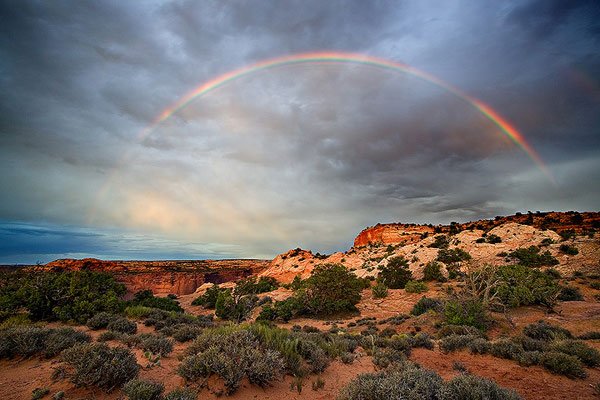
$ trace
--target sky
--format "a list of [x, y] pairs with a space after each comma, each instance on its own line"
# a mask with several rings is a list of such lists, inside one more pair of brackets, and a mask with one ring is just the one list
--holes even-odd
[[[348, 249], [362, 228], [384, 222], [446, 223], [467, 221], [527, 211], [598, 211], [600, 189], [600, 4], [595, 0], [441, 1], [323, 1], [319, 0], [211, 1], [62, 1], [0, 0], [0, 263], [44, 263], [58, 258], [173, 259], [268, 258], [298, 246], [326, 253]], [[199, 86], [233, 70], [278, 57], [329, 51], [352, 53], [408, 64], [488, 105], [515, 127], [544, 162], [543, 168], [473, 105], [441, 86], [409, 73], [349, 62], [285, 65], [248, 74], [198, 97], [159, 124], [152, 125], [165, 109]]]

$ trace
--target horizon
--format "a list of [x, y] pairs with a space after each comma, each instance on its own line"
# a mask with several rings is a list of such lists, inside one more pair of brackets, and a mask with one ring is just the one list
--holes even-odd
[[541, 0], [513, 1], [490, 5], [457, 0], [451, 2], [409, 1], [400, 3], [330, 2], [263, 2], [260, 6], [231, 2], [158, 1], [138, 3], [43, 3], [28, 1], [0, 3], [0, 70], [0, 170], [0, 265], [45, 263], [60, 258], [96, 258], [106, 260], [269, 259], [296, 246], [322, 253], [345, 251], [363, 228], [387, 221], [414, 221], [419, 224], [461, 223], [534, 209], [594, 211], [600, 202], [600, 146], [600, 55], [596, 49], [600, 34], [600, 8], [593, 0], [568, 2]]

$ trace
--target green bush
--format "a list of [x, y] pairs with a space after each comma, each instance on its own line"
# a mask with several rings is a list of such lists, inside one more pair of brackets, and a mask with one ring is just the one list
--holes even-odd
[[561, 244], [559, 248], [560, 251], [565, 254], [570, 255], [577, 255], [579, 252], [579, 250], [574, 246], [566, 244]]
[[51, 331], [48, 329], [35, 326], [17, 326], [0, 331], [0, 358], [11, 358], [15, 356], [30, 357], [43, 351], [45, 347], [45, 342]]
[[32, 320], [50, 320], [73, 321], [84, 323], [92, 316], [102, 311], [117, 313], [123, 311], [125, 303], [122, 298], [126, 291], [125, 286], [115, 281], [111, 274], [86, 271], [72, 271], [68, 272], [49, 272], [4, 274], [0, 275], [0, 311], [11, 312], [22, 307], [29, 311]]
[[588, 332], [587, 332], [578, 336], [578, 339], [585, 340], [600, 340], [600, 331], [590, 331]]
[[388, 288], [395, 289], [401, 289], [405, 287], [406, 283], [412, 279], [412, 274], [408, 267], [408, 261], [404, 258], [400, 256], [389, 259], [387, 265], [381, 267], [378, 276], [378, 281], [384, 283]]
[[251, 277], [238, 281], [235, 288], [235, 295], [259, 294], [273, 291], [279, 287], [279, 284], [275, 278], [271, 277], [266, 277], [264, 276], [257, 279], [256, 277]]
[[173, 327], [171, 335], [175, 340], [182, 343], [185, 342], [190, 341], [194, 339], [201, 334], [202, 328], [193, 325], [185, 324], [180, 324]]
[[372, 355], [373, 358], [372, 361], [375, 366], [380, 369], [385, 369], [392, 365], [401, 365], [407, 362], [407, 357], [405, 353], [391, 348], [375, 348]]
[[434, 242], [427, 247], [433, 248], [444, 249], [449, 247], [450, 241], [449, 237], [446, 235], [438, 235], [434, 237]]
[[376, 283], [372, 288], [372, 292], [373, 298], [377, 299], [384, 298], [388, 296], [388, 289], [386, 285], [382, 283]]
[[87, 320], [86, 324], [90, 329], [94, 330], [105, 329], [108, 325], [110, 323], [115, 320], [119, 318], [117, 315], [106, 312], [99, 312]]
[[131, 305], [125, 308], [124, 313], [126, 317], [139, 320], [147, 318], [155, 309], [150, 307], [139, 305]]
[[302, 313], [310, 315], [330, 315], [335, 313], [356, 310], [355, 304], [359, 302], [361, 298], [362, 285], [360, 281], [354, 274], [350, 272], [341, 264], [326, 264], [316, 266], [310, 277], [302, 282], [302, 288], [293, 295], [297, 298], [302, 307]]
[[446, 264], [456, 263], [458, 262], [470, 260], [472, 258], [470, 254], [464, 250], [459, 248], [455, 248], [453, 249], [441, 249], [438, 251], [438, 255], [436, 259], [437, 261], [442, 262]]
[[476, 354], [486, 354], [490, 352], [491, 350], [491, 343], [485, 339], [481, 337], [474, 339], [467, 346], [471, 352], [471, 353]]
[[191, 304], [195, 306], [202, 306], [209, 309], [214, 309], [220, 292], [226, 290], [231, 291], [228, 289], [220, 289], [217, 284], [213, 284], [212, 286], [208, 288], [204, 294], [200, 296], [193, 300]]
[[80, 344], [64, 351], [61, 356], [62, 361], [69, 365], [74, 370], [71, 376], [71, 381], [78, 386], [95, 386], [103, 389], [109, 391], [124, 384], [137, 376], [139, 369], [136, 359], [132, 352], [128, 349], [119, 347], [111, 348], [104, 344], [93, 343], [89, 344]]
[[554, 373], [563, 375], [572, 378], [585, 378], [587, 374], [584, 369], [582, 364], [577, 357], [559, 352], [544, 352], [541, 357], [541, 364], [547, 369]]
[[551, 344], [551, 350], [554, 351], [559, 352], [577, 357], [582, 362], [589, 367], [596, 367], [600, 365], [600, 352], [594, 348], [582, 342], [568, 339], [558, 341]]
[[107, 330], [123, 333], [133, 334], [137, 332], [137, 324], [127, 319], [122, 317], [118, 317], [109, 322], [107, 326]]
[[437, 261], [433, 261], [426, 264], [423, 271], [423, 281], [433, 281], [444, 282], [447, 280], [444, 276], [441, 271], [441, 266]]
[[486, 237], [486, 242], [490, 244], [494, 244], [501, 243], [502, 241], [501, 237], [498, 237], [500, 236], [493, 234], [491, 234]]
[[559, 290], [559, 286], [555, 279], [550, 275], [535, 269], [532, 269], [522, 265], [505, 265], [497, 268], [495, 274], [499, 283], [497, 287], [493, 289], [493, 293], [497, 294], [500, 301], [505, 305], [511, 307], [516, 307], [524, 305], [531, 305], [535, 304], [551, 306], [555, 303]]
[[196, 400], [198, 395], [196, 391], [190, 388], [177, 388], [170, 392], [165, 395], [163, 400]]
[[419, 281], [414, 281], [410, 280], [412, 281], [407, 282], [405, 286], [405, 289], [407, 293], [422, 293], [427, 291], [428, 289], [427, 285], [423, 282]]
[[494, 381], [468, 374], [460, 374], [444, 385], [439, 398], [443, 400], [517, 400], [521, 399], [519, 395], [512, 390], [499, 387]]
[[483, 333], [478, 329], [471, 326], [459, 325], [443, 325], [438, 332], [438, 337], [441, 338], [452, 335], [472, 335], [480, 337], [484, 337]]
[[32, 400], [38, 400], [44, 397], [51, 392], [50, 391], [48, 388], [37, 388], [32, 391]]
[[522, 355], [524, 351], [521, 345], [511, 340], [507, 339], [499, 339], [491, 344], [491, 347], [489, 351], [495, 357], [513, 360], [519, 360]]
[[184, 311], [179, 304], [177, 300], [170, 297], [154, 297], [152, 290], [143, 290], [135, 293], [133, 300], [129, 303], [135, 306], [142, 306], [146, 307], [159, 309], [167, 311], [180, 312], [182, 313]]
[[221, 291], [218, 296], [215, 308], [215, 315], [220, 318], [237, 322], [238, 323], [247, 319], [258, 302], [258, 297], [255, 295], [249, 295], [239, 296], [227, 291]]
[[540, 249], [536, 246], [531, 246], [528, 248], [519, 248], [509, 253], [508, 256], [517, 260], [522, 265], [528, 267], [532, 267], [551, 266], [559, 264], [558, 260], [551, 255], [549, 251], [546, 251], [540, 254]]
[[442, 303], [439, 299], [431, 298], [424, 296], [412, 307], [411, 314], [417, 316], [425, 313], [430, 310], [438, 311], [442, 308]]
[[565, 301], [583, 301], [584, 299], [579, 289], [579, 288], [571, 286], [562, 286], [558, 295], [558, 300]]
[[488, 317], [487, 312], [481, 300], [475, 298], [473, 299], [452, 299], [447, 301], [444, 310], [445, 323], [452, 325], [463, 325], [472, 326], [483, 331], [485, 329], [488, 322]]
[[129, 400], [161, 400], [164, 389], [164, 385], [159, 382], [140, 380], [142, 379], [133, 379], [126, 383], [123, 388], [123, 391]]

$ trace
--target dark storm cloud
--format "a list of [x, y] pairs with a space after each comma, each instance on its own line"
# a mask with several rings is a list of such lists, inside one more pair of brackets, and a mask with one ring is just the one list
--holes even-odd
[[[0, 202], [1, 236], [0, 261], [47, 259], [64, 253], [133, 258], [147, 251], [150, 257], [217, 254], [267, 256], [298, 245], [326, 251], [345, 248], [362, 226], [387, 221], [441, 222], [480, 218], [529, 209], [592, 209], [598, 205], [599, 189], [588, 183], [598, 180], [600, 133], [600, 7], [596, 1], [530, 0], [496, 4], [462, 1], [243, 1], [48, 2], [0, 0], [0, 186], [4, 189]], [[554, 187], [531, 160], [471, 105], [440, 88], [409, 75], [350, 65], [281, 68], [238, 80], [191, 104], [140, 141], [140, 132], [166, 107], [202, 82], [236, 68], [267, 58], [301, 52], [327, 50], [364, 53], [407, 63], [435, 75], [488, 104], [515, 124], [542, 156], [559, 184]]]

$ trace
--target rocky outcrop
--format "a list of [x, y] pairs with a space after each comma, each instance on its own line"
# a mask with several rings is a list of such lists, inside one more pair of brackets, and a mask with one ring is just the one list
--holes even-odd
[[243, 259], [229, 260], [203, 260], [149, 261], [106, 261], [95, 259], [60, 259], [35, 268], [47, 271], [86, 270], [111, 273], [117, 280], [125, 284], [129, 294], [142, 290], [151, 289], [155, 295], [162, 296], [169, 294], [184, 295], [194, 293], [198, 287], [205, 283], [221, 283], [238, 280], [245, 277], [258, 274], [270, 264], [268, 260]]
[[396, 224], [379, 224], [373, 227], [365, 229], [359, 233], [354, 242], [354, 247], [361, 247], [369, 244], [376, 243], [387, 245], [390, 244], [403, 244], [403, 245], [415, 243], [434, 232], [433, 226], [409, 224]]

